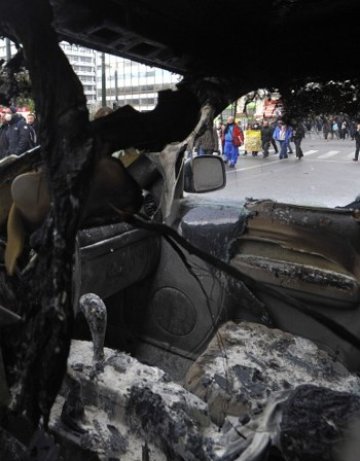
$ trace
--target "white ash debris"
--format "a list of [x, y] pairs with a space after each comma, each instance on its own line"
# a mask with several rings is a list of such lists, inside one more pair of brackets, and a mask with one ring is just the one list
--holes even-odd
[[[341, 364], [311, 341], [285, 332], [278, 329], [271, 329], [263, 325], [247, 322], [239, 324], [228, 322], [219, 329], [217, 335], [209, 344], [208, 348], [196, 361], [188, 371], [185, 381], [185, 388], [198, 396], [207, 403], [212, 420], [221, 426], [226, 416], [257, 415], [263, 410], [274, 394], [293, 389], [302, 384], [311, 384], [331, 389], [360, 395], [360, 379], [351, 373]], [[221, 342], [216, 338], [221, 337]]]
[[[85, 415], [77, 422], [83, 433], [79, 434], [70, 433], [71, 440], [77, 439], [76, 443], [82, 447], [94, 450], [101, 459], [108, 460], [110, 452], [112, 458], [116, 459], [113, 448], [115, 441], [119, 447], [117, 456], [123, 461], [139, 461], [143, 447], [147, 444], [151, 454], [150, 459], [160, 461], [166, 458], [164, 453], [174, 452], [174, 459], [187, 459], [196, 461], [213, 459], [211, 438], [208, 439], [208, 432], [215, 434], [219, 429], [211, 423], [207, 410], [207, 404], [178, 384], [172, 383], [166, 373], [158, 368], [145, 365], [126, 354], [105, 348], [104, 370], [95, 374], [92, 359], [92, 344], [84, 341], [73, 341], [69, 358], [67, 382], [73, 380], [80, 382]], [[61, 414], [64, 398], [59, 397], [52, 413], [52, 428], [63, 438], [67, 438], [67, 431], [61, 421]]]
[[294, 389], [303, 384], [309, 384], [360, 396], [360, 379], [348, 372], [344, 366], [310, 341], [284, 332], [257, 324], [244, 322], [240, 324], [230, 322], [222, 326], [206, 350], [189, 369], [183, 386], [172, 382], [167, 374], [159, 368], [145, 365], [129, 355], [106, 348], [104, 350], [104, 369], [94, 371], [92, 357], [92, 344], [84, 341], [73, 341], [68, 364], [68, 374], [64, 384], [64, 394], [70, 382], [79, 382], [84, 406], [84, 415], [77, 420], [80, 430], [73, 430], [61, 420], [64, 398], [60, 395], [53, 410], [51, 426], [63, 441], [69, 441], [80, 447], [90, 449], [102, 460], [138, 461], [143, 458], [152, 461], [249, 461], [265, 455], [270, 446], [279, 446], [280, 428], [284, 404]]

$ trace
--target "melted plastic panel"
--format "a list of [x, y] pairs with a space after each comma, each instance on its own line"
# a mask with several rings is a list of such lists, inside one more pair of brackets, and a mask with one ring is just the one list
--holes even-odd
[[160, 255], [160, 238], [148, 231], [135, 229], [128, 225], [120, 224], [85, 230], [79, 234], [78, 270], [80, 274], [80, 294], [91, 292], [96, 294], [105, 299], [123, 289], [143, 279], [153, 271], [158, 263]]
[[288, 290], [293, 290], [294, 296], [331, 307], [353, 309], [358, 306], [360, 299], [359, 271], [360, 251], [359, 244], [360, 230], [350, 211], [295, 206], [267, 201], [257, 201], [247, 204], [250, 214], [246, 232], [240, 236], [234, 248], [234, 253], [231, 263], [258, 280]]
[[127, 291], [127, 307], [124, 312], [125, 320], [134, 330], [141, 341], [147, 342], [157, 347], [188, 358], [195, 358], [204, 348], [211, 337], [215, 334], [217, 326], [226, 314], [223, 284], [216, 274], [211, 272], [204, 262], [184, 252], [187, 263], [186, 266], [182, 258], [166, 241], [162, 241], [161, 256], [157, 270], [153, 277], [144, 281], [144, 283], [132, 288]]

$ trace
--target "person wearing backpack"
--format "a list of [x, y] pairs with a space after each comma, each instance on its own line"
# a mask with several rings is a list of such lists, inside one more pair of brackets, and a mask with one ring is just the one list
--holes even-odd
[[335, 134], [336, 139], [339, 139], [339, 126], [336, 120], [333, 120], [331, 129], [332, 135], [332, 140], [334, 137]]
[[237, 162], [239, 154], [239, 147], [243, 144], [244, 140], [244, 136], [242, 131], [240, 127], [236, 124], [233, 116], [229, 116], [223, 134], [223, 140], [224, 150], [223, 154], [225, 163], [228, 163], [230, 168], [234, 168]]

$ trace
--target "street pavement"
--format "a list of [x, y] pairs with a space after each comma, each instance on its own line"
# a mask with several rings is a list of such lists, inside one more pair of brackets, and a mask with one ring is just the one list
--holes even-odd
[[344, 140], [333, 140], [325, 141], [321, 136], [314, 133], [304, 139], [302, 145], [304, 156], [300, 161], [295, 157], [295, 146], [291, 143], [294, 154], [289, 154], [289, 158], [281, 160], [272, 149], [268, 158], [264, 158], [261, 152], [254, 158], [251, 153], [246, 156], [240, 150], [240, 156], [235, 169], [226, 168], [227, 184], [225, 188], [205, 195], [211, 197], [231, 199], [235, 200], [249, 198], [263, 199], [267, 198], [286, 203], [305, 205], [330, 207], [343, 206], [353, 201], [360, 192], [360, 162], [354, 162], [355, 142], [348, 139]]

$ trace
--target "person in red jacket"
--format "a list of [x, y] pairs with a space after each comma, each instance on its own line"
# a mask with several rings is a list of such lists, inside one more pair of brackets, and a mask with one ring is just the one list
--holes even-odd
[[239, 154], [239, 147], [244, 143], [244, 137], [243, 132], [239, 126], [235, 122], [233, 116], [228, 116], [227, 123], [223, 132], [223, 140], [224, 150], [223, 154], [225, 163], [228, 163], [230, 168], [234, 168], [237, 162]]

